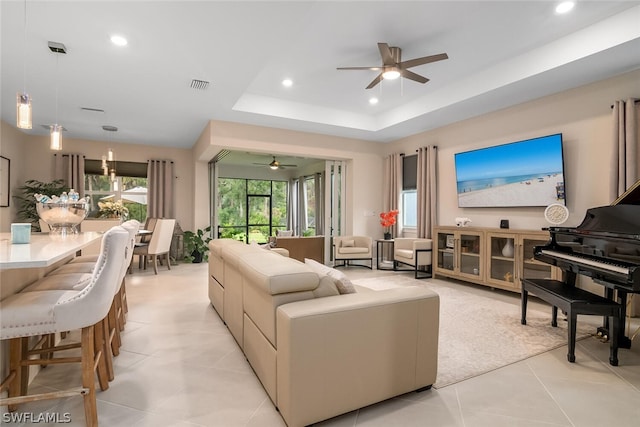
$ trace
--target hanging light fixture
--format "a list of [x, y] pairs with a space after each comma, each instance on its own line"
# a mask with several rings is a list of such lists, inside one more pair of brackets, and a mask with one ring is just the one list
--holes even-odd
[[56, 112], [56, 123], [50, 126], [50, 149], [58, 151], [62, 150], [62, 134], [63, 128], [58, 123], [58, 61], [60, 53], [66, 54], [66, 47], [61, 43], [53, 42], [49, 41], [48, 46], [52, 52], [56, 53], [56, 96], [55, 100], [56, 104], [55, 108]]
[[[104, 175], [110, 175], [110, 179], [112, 183], [114, 191], [117, 191], [118, 187], [116, 171], [116, 167], [115, 154], [113, 150], [109, 147], [107, 154], [102, 156], [102, 167]], [[103, 125], [102, 129], [108, 132], [117, 132], [118, 128], [116, 126], [108, 125]], [[108, 134], [107, 140], [110, 142], [112, 137]]]
[[16, 106], [17, 127], [21, 129], [32, 129], [32, 108], [31, 97], [26, 92], [26, 56], [27, 44], [26, 40], [27, 28], [27, 2], [25, 0], [24, 5], [24, 35], [23, 58], [23, 89], [22, 93], [18, 92], [16, 97], [17, 101]]

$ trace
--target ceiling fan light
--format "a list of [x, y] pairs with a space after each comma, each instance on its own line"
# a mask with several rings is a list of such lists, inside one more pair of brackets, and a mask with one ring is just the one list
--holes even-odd
[[55, 124], [50, 126], [50, 149], [53, 150], [58, 151], [62, 150], [62, 126], [58, 125], [59, 124]]
[[382, 77], [387, 80], [393, 80], [398, 78], [399, 76], [400, 78], [400, 72], [395, 68], [393, 68], [384, 72], [383, 71]]
[[31, 98], [28, 94], [24, 93], [18, 93], [17, 96], [16, 113], [17, 111], [17, 127], [21, 129], [32, 129], [32, 109]]

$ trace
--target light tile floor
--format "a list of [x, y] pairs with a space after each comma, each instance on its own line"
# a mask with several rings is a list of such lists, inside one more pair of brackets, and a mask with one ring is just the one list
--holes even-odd
[[[98, 392], [99, 425], [108, 427], [207, 426], [281, 426], [285, 425], [233, 339], [207, 299], [207, 264], [180, 264], [169, 271], [163, 267], [157, 276], [151, 271], [137, 271], [126, 278], [130, 311], [124, 334], [121, 354], [115, 360], [116, 376], [108, 391]], [[406, 394], [317, 424], [325, 427], [370, 426], [462, 426], [526, 426], [623, 427], [640, 426], [640, 337], [631, 350], [620, 349], [620, 367], [611, 367], [608, 363], [608, 346], [594, 337], [577, 342], [576, 364], [566, 362], [566, 346], [441, 389]], [[45, 401], [23, 405], [19, 411], [34, 414], [69, 414], [72, 422], [65, 424], [27, 423], [11, 425], [57, 425], [84, 426], [84, 419], [81, 398], [71, 398], [61, 401]], [[31, 387], [33, 391], [60, 388], [79, 378], [77, 366], [52, 366], [37, 375]], [[519, 304], [519, 295], [453, 282], [440, 281], [443, 286], [451, 286]], [[352, 279], [400, 273], [371, 271], [363, 268], [342, 268]], [[640, 326], [640, 319], [634, 319], [632, 328]], [[593, 318], [582, 316], [580, 322]], [[9, 421], [3, 413], [2, 423]]]

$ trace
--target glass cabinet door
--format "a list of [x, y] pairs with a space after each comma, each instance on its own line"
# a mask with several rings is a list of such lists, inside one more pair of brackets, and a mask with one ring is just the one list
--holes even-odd
[[455, 238], [454, 233], [444, 232], [437, 232], [437, 253], [436, 268], [441, 270], [454, 271], [454, 260]]
[[545, 239], [539, 236], [530, 236], [524, 235], [521, 237], [522, 257], [522, 262], [520, 278], [535, 279], [554, 279], [554, 270], [551, 265], [538, 261], [534, 259], [534, 247], [545, 245], [548, 239]]
[[489, 252], [488, 273], [487, 281], [493, 284], [503, 287], [510, 287], [515, 286], [516, 276], [516, 250], [517, 244], [515, 235], [509, 234], [488, 233], [488, 248]]
[[481, 261], [482, 244], [481, 243], [481, 234], [473, 232], [461, 232], [458, 233], [459, 249], [458, 267], [460, 275], [467, 275], [477, 278], [481, 276], [483, 268]]

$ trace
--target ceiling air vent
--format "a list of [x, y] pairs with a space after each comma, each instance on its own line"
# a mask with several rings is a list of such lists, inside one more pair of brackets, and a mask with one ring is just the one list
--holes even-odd
[[105, 112], [103, 109], [90, 107], [81, 107], [81, 110], [91, 112], [103, 113]]
[[194, 78], [191, 82], [190, 87], [194, 89], [201, 90], [205, 90], [209, 87], [209, 83], [210, 82], [201, 80], [195, 79]]

